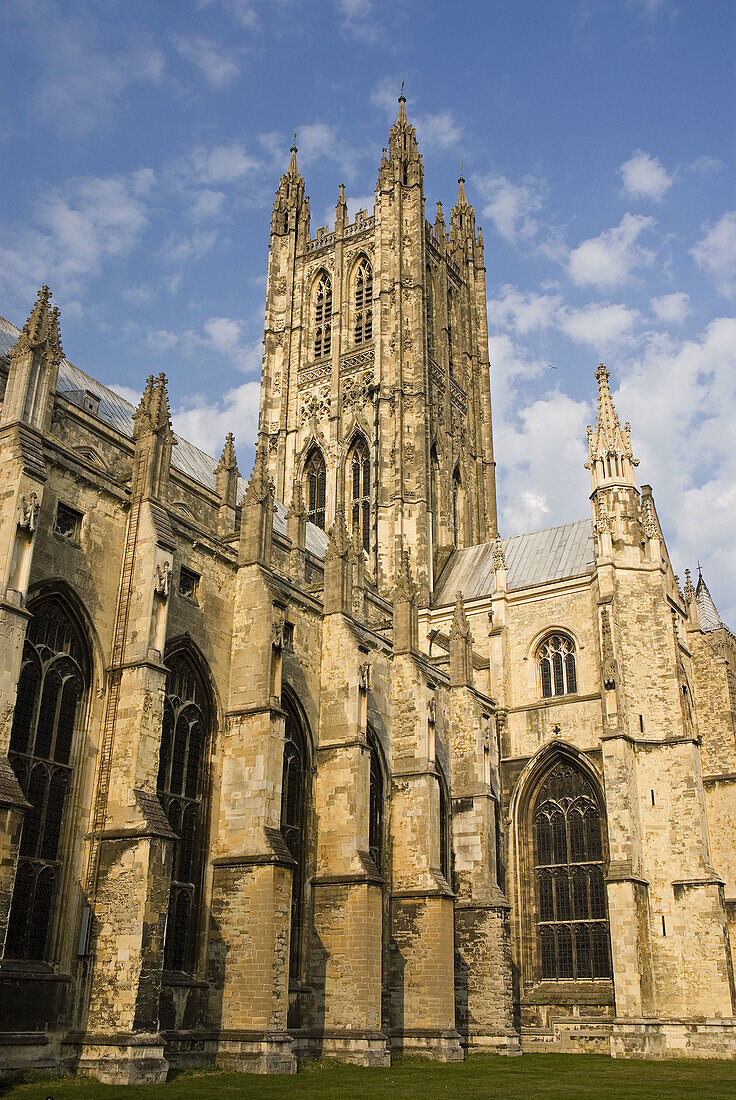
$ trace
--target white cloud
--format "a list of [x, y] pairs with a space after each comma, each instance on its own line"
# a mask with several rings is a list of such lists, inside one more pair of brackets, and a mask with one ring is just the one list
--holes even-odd
[[239, 75], [239, 64], [234, 54], [203, 36], [178, 34], [172, 40], [174, 47], [181, 56], [199, 69], [209, 85], [214, 88], [222, 88], [232, 83]]
[[402, 81], [390, 76], [386, 76], [380, 80], [371, 93], [370, 98], [371, 103], [393, 120], [397, 117], [398, 110], [398, 98]]
[[651, 266], [654, 260], [654, 253], [636, 243], [643, 231], [654, 225], [654, 218], [626, 213], [618, 226], [603, 232], [597, 237], [586, 240], [570, 252], [568, 263], [568, 274], [576, 285], [594, 285], [603, 289], [617, 286], [630, 280], [635, 269], [642, 266]]
[[[230, 431], [236, 431], [239, 440], [249, 443], [256, 438], [260, 393], [260, 382], [249, 381], [226, 392], [220, 400], [213, 401], [203, 394], [197, 395], [174, 411], [172, 417], [174, 429], [180, 435], [214, 457], [219, 457], [226, 434]], [[250, 463], [240, 448], [241, 473], [247, 477], [249, 473]]]
[[723, 215], [718, 222], [710, 226], [702, 239], [691, 249], [691, 253], [699, 266], [712, 277], [718, 290], [724, 297], [736, 297], [736, 209]]
[[191, 170], [198, 182], [206, 184], [225, 184], [234, 182], [255, 171], [260, 167], [260, 162], [248, 153], [241, 143], [230, 143], [207, 148], [201, 145], [192, 151], [191, 158]]
[[160, 256], [167, 262], [177, 265], [191, 264], [211, 251], [219, 239], [217, 230], [200, 230], [191, 234], [171, 233], [160, 250]]
[[708, 174], [719, 170], [724, 167], [723, 163], [720, 159], [706, 155], [702, 155], [692, 162], [689, 166], [690, 170], [703, 174]]
[[618, 345], [629, 337], [639, 318], [639, 312], [622, 304], [606, 304], [592, 303], [581, 309], [566, 309], [561, 316], [561, 328], [574, 342], [590, 346], [596, 349], [600, 355], [608, 354], [606, 350]]
[[128, 253], [137, 242], [147, 221], [145, 200], [155, 181], [154, 173], [149, 169], [140, 169], [125, 176], [83, 177], [71, 180], [61, 187], [51, 191], [41, 200], [36, 213], [37, 227], [18, 233], [0, 252], [0, 284], [12, 293], [29, 298], [43, 281], [53, 284], [60, 300], [78, 291], [89, 277], [99, 272], [105, 260]]
[[657, 319], [662, 322], [679, 324], [683, 322], [690, 311], [690, 303], [689, 296], [683, 292], [676, 292], [650, 299], [650, 304], [652, 312]]
[[367, 42], [374, 42], [378, 36], [379, 26], [373, 0], [334, 0], [336, 10], [340, 19], [342, 32]]
[[299, 126], [297, 132], [298, 155], [300, 166], [307, 167], [322, 160], [333, 161], [346, 178], [352, 178], [355, 174], [359, 152], [346, 141], [340, 138], [335, 128], [321, 122], [315, 122]]
[[463, 137], [463, 131], [462, 126], [451, 111], [447, 110], [432, 114], [419, 114], [414, 121], [418, 142], [423, 150], [445, 150], [455, 147]]
[[555, 260], [561, 259], [565, 250], [558, 229], [542, 222], [539, 216], [543, 203], [543, 197], [546, 187], [545, 182], [530, 175], [524, 176], [518, 184], [503, 175], [490, 174], [485, 176], [474, 176], [473, 181], [485, 203], [481, 208], [483, 217], [489, 217], [500, 236], [510, 244], [530, 249]]
[[260, 339], [249, 343], [244, 339], [243, 322], [225, 317], [214, 317], [204, 321], [202, 333], [189, 328], [178, 334], [164, 328], [149, 331], [146, 338], [149, 346], [160, 352], [180, 351], [185, 356], [202, 360], [214, 356], [226, 361], [246, 374], [260, 372], [262, 353], [262, 343]]
[[214, 191], [209, 189], [205, 189], [196, 194], [194, 205], [191, 211], [192, 217], [196, 220], [201, 220], [219, 215], [222, 209], [225, 199], [225, 194], [220, 191]]
[[488, 300], [488, 308], [489, 326], [492, 332], [496, 327], [510, 328], [522, 335], [538, 329], [554, 326], [562, 303], [561, 295], [557, 293], [536, 294], [522, 291], [510, 285], [505, 285], [497, 298]]
[[642, 150], [638, 150], [617, 170], [622, 177], [624, 192], [629, 196], [635, 198], [648, 198], [658, 202], [664, 195], [672, 185], [674, 179], [666, 170], [659, 160]]

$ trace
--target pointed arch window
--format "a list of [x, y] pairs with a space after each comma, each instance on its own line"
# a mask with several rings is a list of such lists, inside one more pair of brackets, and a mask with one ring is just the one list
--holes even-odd
[[327, 273], [323, 272], [317, 282], [315, 290], [314, 307], [314, 357], [317, 359], [328, 356], [331, 352], [332, 287], [330, 278]]
[[436, 546], [439, 541], [440, 526], [439, 505], [439, 476], [440, 470], [438, 453], [436, 443], [432, 445], [430, 456], [430, 500], [432, 511], [432, 520], [433, 542]]
[[377, 739], [373, 730], [369, 728], [367, 738], [370, 760], [369, 813], [369, 853], [374, 864], [379, 871], [383, 871], [384, 794], [384, 784], [382, 760], [382, 754]]
[[51, 928], [57, 903], [62, 864], [60, 847], [73, 776], [73, 741], [89, 683], [89, 652], [86, 640], [59, 598], [50, 598], [31, 606], [33, 617], [28, 625], [10, 739], [9, 760], [30, 807], [26, 813], [20, 839], [19, 858], [9, 918], [5, 950], [6, 958], [43, 960], [48, 957]]
[[177, 651], [166, 659], [167, 675], [157, 788], [158, 795], [173, 831], [177, 834], [172, 858], [172, 874], [163, 964], [167, 970], [192, 972], [196, 965], [196, 952], [204, 842], [204, 818], [203, 807], [205, 762], [212, 724], [212, 709], [209, 690], [193, 658], [185, 649]]
[[289, 701], [284, 699], [286, 715], [282, 781], [281, 832], [288, 849], [295, 862], [292, 881], [291, 920], [289, 978], [291, 985], [299, 980], [304, 907], [305, 877], [307, 788], [309, 765], [307, 744], [302, 725]]
[[452, 851], [451, 840], [451, 824], [449, 791], [447, 782], [443, 773], [439, 770], [438, 775], [439, 797], [439, 859], [441, 873], [448, 883], [451, 883], [451, 855]]
[[611, 977], [610, 944], [604, 873], [602, 820], [594, 790], [587, 778], [570, 763], [560, 760], [552, 767], [540, 788], [534, 804], [533, 819], [537, 911], [536, 920], [540, 975], [542, 979], [582, 980]]
[[371, 485], [371, 472], [369, 451], [365, 442], [361, 437], [350, 450], [348, 466], [350, 490], [350, 509], [353, 535], [356, 545], [361, 545], [366, 552], [370, 551]]
[[372, 267], [367, 258], [363, 257], [358, 264], [355, 275], [354, 292], [354, 342], [356, 346], [371, 340], [373, 335], [372, 326], [373, 276]]
[[538, 659], [542, 698], [578, 693], [575, 645], [571, 638], [561, 633], [556, 633], [547, 637], [540, 646], [538, 652]]
[[455, 309], [453, 295], [448, 291], [447, 300], [447, 327], [448, 349], [448, 362], [450, 375], [454, 375], [454, 331]]
[[453, 535], [455, 547], [460, 547], [462, 540], [462, 532], [464, 516], [464, 499], [462, 483], [459, 467], [456, 467], [453, 474], [452, 493], [453, 517]]
[[307, 503], [307, 520], [324, 530], [326, 523], [326, 468], [324, 459], [320, 451], [315, 447], [311, 452], [305, 465], [304, 477], [306, 490], [305, 495]]
[[428, 266], [426, 273], [426, 318], [427, 344], [428, 354], [431, 358], [435, 357], [434, 313], [434, 290], [432, 277]]

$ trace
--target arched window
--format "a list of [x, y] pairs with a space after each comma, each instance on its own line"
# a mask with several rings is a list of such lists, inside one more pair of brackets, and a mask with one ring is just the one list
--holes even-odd
[[438, 453], [436, 444], [433, 444], [431, 449], [430, 458], [430, 502], [432, 510], [432, 518], [433, 542], [435, 545], [439, 542], [440, 528], [439, 503], [439, 478], [440, 470]]
[[426, 276], [426, 318], [427, 340], [427, 348], [429, 356], [434, 358], [435, 354], [434, 311], [434, 293], [433, 282], [429, 267], [427, 267]]
[[448, 786], [444, 774], [440, 771], [438, 775], [439, 797], [439, 848], [440, 870], [447, 882], [451, 884], [451, 854], [452, 850], [451, 841], [451, 827], [450, 804]]
[[372, 316], [373, 282], [372, 267], [367, 258], [363, 257], [357, 267], [355, 276], [354, 293], [354, 345], [359, 345], [372, 339]]
[[447, 298], [447, 325], [448, 347], [448, 362], [450, 374], [454, 375], [454, 302], [452, 294], [448, 291]]
[[383, 871], [384, 792], [384, 783], [381, 751], [376, 736], [369, 727], [367, 735], [368, 747], [370, 755], [369, 806], [369, 853], [378, 871]]
[[560, 760], [553, 766], [540, 788], [535, 801], [533, 817], [537, 911], [536, 918], [541, 978], [574, 980], [611, 977], [609, 934], [603, 861], [603, 837], [600, 810], [591, 784], [580, 771], [570, 763]]
[[371, 507], [370, 503], [371, 481], [370, 456], [366, 442], [361, 438], [355, 443], [349, 455], [348, 466], [350, 482], [350, 504], [353, 536], [356, 545], [361, 545], [367, 553], [370, 548], [370, 529]]
[[330, 277], [323, 271], [317, 282], [315, 290], [314, 307], [314, 358], [318, 359], [329, 355], [331, 351], [332, 288]]
[[556, 633], [547, 637], [539, 647], [538, 656], [541, 684], [541, 693], [544, 698], [576, 693], [578, 689], [577, 684], [575, 647], [571, 638], [563, 634]]
[[212, 722], [212, 708], [209, 691], [191, 655], [184, 648], [166, 658], [167, 676], [157, 787], [159, 798], [173, 830], [178, 838], [174, 843], [171, 886], [163, 963], [168, 970], [191, 972], [196, 965], [196, 947], [204, 842], [203, 800], [205, 781], [205, 763]]
[[288, 849], [295, 862], [292, 884], [290, 953], [289, 974], [290, 984], [298, 981], [300, 974], [301, 942], [303, 923], [305, 877], [307, 788], [309, 765], [307, 745], [301, 723], [286, 698], [284, 704], [286, 714], [282, 782], [281, 819], [281, 832]]
[[57, 901], [61, 866], [60, 843], [73, 775], [73, 741], [79, 715], [89, 683], [89, 657], [85, 639], [60, 600], [52, 597], [31, 606], [33, 617], [28, 625], [10, 740], [9, 759], [30, 807], [26, 812], [20, 842], [18, 865], [9, 918], [5, 950], [6, 958], [42, 960], [47, 957], [51, 927]]
[[457, 548], [461, 545], [462, 537], [462, 531], [464, 516], [464, 498], [461, 477], [459, 467], [456, 467], [453, 474], [452, 493], [453, 515], [453, 532], [454, 544]]
[[309, 455], [305, 467], [304, 476], [306, 489], [307, 513], [307, 520], [324, 530], [326, 523], [326, 468], [324, 458], [316, 446]]

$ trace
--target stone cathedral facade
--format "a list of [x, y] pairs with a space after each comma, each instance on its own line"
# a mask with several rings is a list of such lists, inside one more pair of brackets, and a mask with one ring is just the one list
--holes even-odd
[[402, 98], [379, 169], [374, 212], [350, 220], [341, 188], [334, 231], [310, 229], [310, 210], [295, 152], [277, 190], [271, 223], [259, 434], [249, 482], [239, 476], [232, 435], [218, 464], [172, 432], [165, 376], [149, 377], [137, 409], [64, 359], [56, 311], [44, 286], [23, 329], [0, 321], [0, 638], [0, 1068], [62, 1068], [116, 1082], [163, 1080], [169, 1064], [214, 1063], [255, 1072], [292, 1072], [302, 1057], [322, 1055], [382, 1067], [399, 1051], [450, 1061], [479, 1051], [588, 1050], [635, 1056], [736, 1056], [732, 947], [736, 928], [736, 640], [721, 620], [702, 577], [681, 589], [670, 563], [649, 485], [638, 488], [630, 434], [613, 409], [606, 367], [597, 368], [598, 420], [589, 433], [590, 504], [580, 501], [581, 521], [503, 539], [497, 529], [483, 242], [462, 182], [449, 220], [426, 221], [422, 162]]

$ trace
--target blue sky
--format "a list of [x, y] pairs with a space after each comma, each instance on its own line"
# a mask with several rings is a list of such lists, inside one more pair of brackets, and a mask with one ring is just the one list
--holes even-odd
[[631, 422], [641, 481], [651, 483], [677, 571], [700, 562], [721, 611], [736, 627], [736, 371], [735, 4], [728, 0], [472, 0], [452, 6], [433, 0], [84, 0], [4, 0], [2, 45], [4, 81], [0, 98], [0, 313], [22, 324], [41, 283], [48, 281], [61, 308], [64, 348], [71, 361], [135, 399], [150, 371], [168, 372], [176, 429], [216, 455], [227, 430], [235, 431], [242, 472], [250, 471], [257, 404], [267, 239], [271, 204], [295, 129], [315, 227], [332, 219], [339, 183], [344, 181], [351, 212], [369, 205], [402, 78], [424, 160], [428, 217], [437, 199], [453, 204], [460, 160], [485, 238], [495, 434], [504, 536], [586, 516], [585, 426], [594, 418], [594, 368], [600, 359], [608, 364], [619, 413]]

